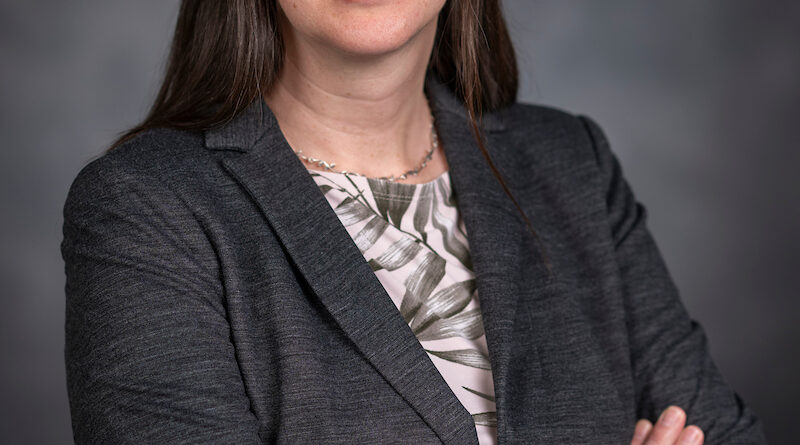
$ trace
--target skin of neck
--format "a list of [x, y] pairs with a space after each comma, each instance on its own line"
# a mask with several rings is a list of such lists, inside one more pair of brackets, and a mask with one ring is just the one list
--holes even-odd
[[[431, 114], [424, 92], [425, 76], [434, 41], [437, 23], [434, 19], [400, 47], [387, 52], [372, 54], [346, 52], [292, 29], [287, 23], [282, 23], [285, 53], [285, 62], [276, 81], [263, 98], [276, 117], [286, 140], [294, 150], [302, 150], [303, 155], [336, 163], [334, 169], [351, 171], [372, 177], [398, 175], [419, 166], [431, 148]], [[448, 169], [441, 147], [419, 174], [397, 182], [419, 183], [431, 180]], [[320, 170], [325, 168], [302, 161], [311, 169]]]

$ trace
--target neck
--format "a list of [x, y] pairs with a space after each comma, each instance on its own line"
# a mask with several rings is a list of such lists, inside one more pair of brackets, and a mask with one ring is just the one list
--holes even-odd
[[[285, 63], [278, 78], [264, 98], [277, 119], [283, 133], [293, 150], [302, 150], [304, 155], [336, 163], [335, 169], [352, 171], [372, 177], [396, 175], [418, 167], [431, 147], [431, 115], [424, 93], [425, 76], [436, 25], [435, 21], [430, 29], [424, 29], [404, 46], [390, 53], [370, 56], [343, 54], [288, 34], [285, 38]], [[441, 149], [420, 173], [401, 182], [424, 182], [437, 176], [447, 168]], [[314, 170], [323, 168], [305, 164]]]

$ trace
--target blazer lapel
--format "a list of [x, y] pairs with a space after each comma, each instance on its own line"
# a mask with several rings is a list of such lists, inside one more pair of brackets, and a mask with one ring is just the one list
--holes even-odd
[[[472, 133], [466, 109], [447, 87], [430, 76], [427, 85], [449, 167], [452, 182], [467, 233], [492, 370], [498, 420], [498, 438], [501, 444], [511, 439], [510, 432], [505, 421], [513, 415], [507, 402], [509, 389], [508, 370], [513, 347], [513, 330], [518, 296], [522, 288], [535, 289], [549, 283], [552, 278], [540, 253], [522, 252], [523, 237], [528, 237], [524, 220], [497, 180], [477, 144]], [[516, 156], [500, 137], [490, 137], [506, 130], [503, 111], [484, 115], [482, 126], [483, 135], [488, 137], [486, 147], [492, 159], [509, 158]], [[513, 177], [526, 177], [530, 172], [500, 170], [508, 184]], [[508, 163], [510, 169], [519, 164]]]
[[[453, 393], [425, 352], [311, 176], [283, 137], [276, 119], [264, 101], [260, 98], [228, 124], [205, 133], [206, 145], [209, 149], [238, 151], [242, 154], [222, 157], [222, 165], [253, 198], [315, 294], [360, 352], [436, 433], [444, 443], [462, 444], [477, 443], [474, 424], [470, 415]], [[426, 86], [449, 167], [454, 190], [467, 232], [493, 372], [499, 422], [498, 436], [504, 437], [507, 429], [504, 425], [506, 380], [516, 300], [520, 283], [519, 248], [525, 224], [495, 178], [472, 137], [464, 108], [445, 86], [429, 74]], [[502, 131], [502, 120], [487, 114], [486, 131]], [[490, 151], [503, 148], [492, 146]]]

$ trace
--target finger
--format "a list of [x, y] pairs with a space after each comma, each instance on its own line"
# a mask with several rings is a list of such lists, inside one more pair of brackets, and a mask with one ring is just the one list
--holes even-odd
[[649, 420], [645, 419], [640, 419], [636, 424], [632, 441], [630, 445], [643, 445], [645, 440], [650, 432], [652, 428], [652, 424]]
[[682, 431], [686, 420], [686, 416], [683, 410], [676, 406], [670, 406], [664, 410], [653, 428], [644, 445], [673, 445]]
[[694, 425], [690, 425], [683, 430], [680, 434], [676, 443], [679, 445], [701, 445], [704, 440], [704, 434], [702, 430], [698, 427]]

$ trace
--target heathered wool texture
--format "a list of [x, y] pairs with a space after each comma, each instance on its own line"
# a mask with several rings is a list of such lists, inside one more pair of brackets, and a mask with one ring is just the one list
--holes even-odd
[[[287, 144], [267, 104], [259, 99], [228, 125], [204, 133], [166, 129], [151, 130], [86, 165], [75, 178], [65, 202], [62, 253], [66, 266], [66, 364], [74, 437], [78, 443], [350, 443], [477, 444], [474, 424], [420, 345], [302, 163]], [[646, 225], [646, 210], [635, 198], [600, 128], [591, 120], [547, 107], [519, 104], [486, 116], [483, 123], [490, 153], [537, 232], [553, 270], [549, 272], [539, 245], [493, 175], [474, 141], [462, 104], [430, 74], [426, 84], [449, 166], [454, 192], [467, 229], [493, 372], [500, 443], [628, 444], [637, 418], [655, 419], [666, 406], [675, 403], [688, 411], [688, 420], [706, 431], [706, 444], [765, 444], [760, 421], [725, 382], [710, 357], [704, 331], [688, 315]]]

